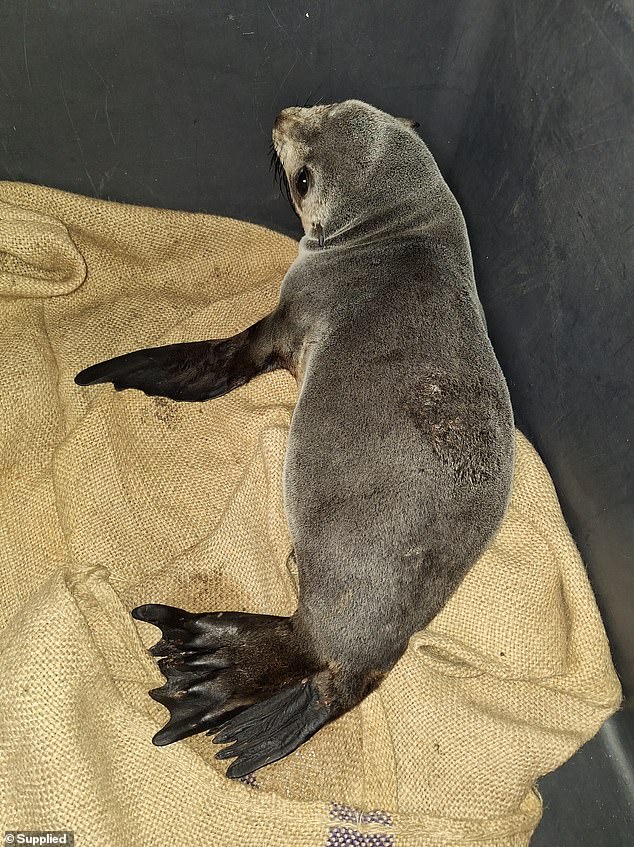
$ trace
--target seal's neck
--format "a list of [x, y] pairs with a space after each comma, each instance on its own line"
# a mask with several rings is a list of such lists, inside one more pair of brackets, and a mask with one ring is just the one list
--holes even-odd
[[448, 209], [446, 196], [426, 197], [423, 203], [420, 194], [413, 193], [394, 202], [377, 204], [360, 214], [356, 214], [351, 209], [347, 217], [343, 209], [340, 222], [336, 221], [318, 222], [311, 227], [301, 240], [301, 249], [311, 252], [339, 248], [352, 248], [388, 242], [395, 243], [423, 236], [436, 227], [445, 219]]

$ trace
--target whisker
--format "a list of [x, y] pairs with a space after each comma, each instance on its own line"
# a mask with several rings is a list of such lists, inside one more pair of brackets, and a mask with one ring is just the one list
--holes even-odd
[[[306, 100], [304, 104], [304, 108], [310, 108], [315, 105], [318, 105], [315, 103], [310, 103], [313, 98], [323, 86], [323, 79], [317, 86], [312, 89]], [[320, 100], [324, 98], [322, 97]]]
[[293, 205], [291, 192], [281, 158], [272, 142], [269, 149], [270, 155], [270, 167], [273, 171], [273, 181], [278, 183], [282, 196], [285, 196], [289, 204]]

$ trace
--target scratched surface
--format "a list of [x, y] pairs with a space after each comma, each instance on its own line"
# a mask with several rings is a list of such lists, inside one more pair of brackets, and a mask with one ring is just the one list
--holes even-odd
[[[631, 439], [634, 426], [634, 314], [632, 288], [632, 139], [633, 85], [632, 0], [409, 0], [338, 3], [330, 0], [3, 0], [0, 10], [0, 178], [39, 182], [86, 194], [129, 202], [220, 213], [258, 222], [297, 235], [298, 223], [272, 182], [267, 156], [270, 128], [277, 110], [289, 104], [359, 97], [395, 113], [414, 117], [465, 211], [472, 238], [477, 279], [496, 349], [508, 379], [519, 422], [542, 454], [554, 478], [568, 520], [589, 569], [627, 693], [634, 691], [634, 476]], [[629, 844], [627, 816], [634, 794], [632, 712], [616, 719], [562, 771], [543, 783], [547, 812], [533, 843], [561, 847]]]

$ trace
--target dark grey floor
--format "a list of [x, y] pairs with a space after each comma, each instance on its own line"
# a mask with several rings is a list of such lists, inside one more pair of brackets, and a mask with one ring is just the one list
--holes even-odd
[[[0, 10], [0, 178], [39, 182], [90, 195], [136, 203], [228, 214], [298, 235], [298, 223], [272, 183], [267, 156], [270, 128], [278, 108], [295, 103], [358, 97], [393, 112], [414, 117], [465, 211], [472, 239], [477, 279], [495, 347], [509, 382], [518, 422], [540, 451], [553, 475], [567, 519], [586, 562], [627, 694], [634, 692], [634, 476], [631, 439], [634, 426], [634, 341], [632, 163], [633, 0], [460, 0], [345, 3], [275, 0], [6, 0]], [[616, 717], [568, 764], [541, 782], [547, 811], [533, 844], [555, 847], [609, 847], [634, 843], [634, 719], [629, 711]]]
[[634, 764], [632, 754], [634, 747], [634, 721], [631, 711], [619, 713], [606, 723], [598, 735], [584, 746], [580, 751], [558, 770], [542, 779], [538, 786], [544, 802], [544, 814], [531, 842], [531, 847], [630, 847], [634, 844]]

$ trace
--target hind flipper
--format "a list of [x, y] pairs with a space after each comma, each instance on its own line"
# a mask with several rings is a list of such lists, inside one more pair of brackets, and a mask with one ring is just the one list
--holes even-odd
[[173, 607], [156, 604], [149, 604], [134, 609], [132, 615], [138, 620], [148, 622], [160, 628], [163, 636], [150, 651], [159, 658], [159, 666], [166, 679], [164, 686], [150, 691], [150, 696], [169, 710], [170, 717], [166, 725], [154, 736], [153, 743], [163, 746], [201, 732], [213, 730], [245, 709], [273, 695], [280, 689], [315, 669], [293, 649], [293, 634], [289, 618], [229, 612], [195, 614]]
[[150, 696], [167, 707], [170, 713], [169, 721], [154, 737], [153, 741], [158, 747], [204, 731], [213, 736], [216, 744], [232, 744], [216, 754], [219, 759], [236, 758], [227, 771], [228, 777], [237, 778], [280, 759], [295, 750], [326, 724], [353, 707], [378, 685], [388, 668], [342, 662], [342, 657], [328, 660], [317, 656], [311, 645], [312, 640], [296, 616], [290, 618], [232, 612], [197, 614], [164, 605], [148, 604], [132, 611], [136, 619], [151, 623], [161, 629], [162, 637], [150, 651], [159, 658], [159, 666], [167, 681], [163, 686], [150, 692]]
[[240, 778], [284, 757], [295, 750], [338, 714], [326, 701], [312, 678], [286, 688], [264, 701], [243, 710], [223, 723], [214, 739], [214, 743], [233, 743], [217, 753], [215, 758], [222, 759], [237, 757], [227, 770], [227, 777]]
[[272, 316], [268, 316], [244, 331], [227, 339], [189, 342], [144, 349], [122, 355], [88, 367], [76, 375], [75, 382], [82, 386], [111, 382], [117, 390], [138, 389], [152, 396], [162, 396], [179, 401], [205, 401], [225, 394], [256, 376], [279, 366], [275, 348]]

